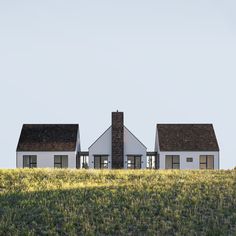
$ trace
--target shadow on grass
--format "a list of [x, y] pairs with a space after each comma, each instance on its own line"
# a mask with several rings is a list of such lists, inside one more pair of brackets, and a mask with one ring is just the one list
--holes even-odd
[[195, 199], [191, 192], [183, 194], [180, 189], [174, 189], [166, 191], [160, 191], [149, 189], [121, 186], [105, 187], [107, 186], [95, 186], [73, 189], [30, 192], [8, 193], [0, 195], [0, 235], [15, 235], [19, 234], [24, 235], [32, 234], [39, 235], [95, 235], [135, 235], [139, 234], [166, 235], [174, 235], [178, 233], [181, 235], [194, 235], [198, 234], [219, 235], [230, 235], [236, 232], [235, 224], [236, 220], [236, 209], [235, 202], [230, 197], [214, 195], [203, 190], [199, 193], [200, 199]]

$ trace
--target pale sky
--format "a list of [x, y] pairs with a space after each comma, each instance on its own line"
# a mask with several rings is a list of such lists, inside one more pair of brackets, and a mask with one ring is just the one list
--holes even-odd
[[236, 105], [236, 1], [218, 0], [170, 0], [166, 1], [150, 0], [96, 0], [46, 1], [0, 0], [0, 106], [1, 110], [0, 123], [0, 168], [15, 168], [16, 147], [21, 129], [23, 123], [79, 123], [82, 149], [86, 150], [110, 124], [112, 111], [120, 110], [125, 112], [125, 125], [147, 146], [149, 151], [154, 150], [155, 132], [156, 123], [213, 123], [220, 147], [220, 167], [225, 169], [236, 167]]

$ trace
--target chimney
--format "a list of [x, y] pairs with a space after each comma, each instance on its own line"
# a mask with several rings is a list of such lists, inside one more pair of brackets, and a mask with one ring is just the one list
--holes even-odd
[[119, 112], [117, 109], [117, 112], [112, 112], [112, 168], [115, 169], [120, 169], [124, 168], [124, 123], [123, 112]]

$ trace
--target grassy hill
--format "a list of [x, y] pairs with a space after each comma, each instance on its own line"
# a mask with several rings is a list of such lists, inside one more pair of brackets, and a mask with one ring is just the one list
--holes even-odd
[[236, 171], [148, 171], [133, 171], [119, 170], [115, 171], [69, 170], [18, 169], [16, 170], [0, 170], [0, 235], [44, 235], [73, 235], [77, 234], [88, 235], [178, 235], [236, 235]]

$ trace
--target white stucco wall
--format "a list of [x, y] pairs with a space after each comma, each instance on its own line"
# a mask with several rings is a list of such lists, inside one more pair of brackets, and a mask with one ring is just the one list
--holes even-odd
[[111, 164], [112, 146], [112, 130], [110, 126], [89, 148], [89, 168], [94, 168], [94, 155], [108, 155], [108, 167], [109, 169], [111, 168]]
[[126, 170], [127, 166], [127, 155], [141, 155], [141, 168], [144, 169], [146, 168], [147, 162], [146, 156], [147, 148], [131, 133], [125, 126], [124, 128], [124, 167]]
[[16, 155], [16, 167], [18, 168], [22, 168], [23, 166], [23, 155], [36, 155], [37, 157], [37, 168], [54, 168], [54, 155], [68, 155], [68, 168], [76, 168], [76, 152], [17, 152]]
[[80, 151], [81, 151], [81, 145], [80, 134], [79, 125], [78, 128], [77, 139], [76, 152], [76, 153]]
[[[180, 169], [200, 169], [200, 155], [213, 155], [214, 157], [214, 169], [219, 169], [219, 152], [207, 152], [209, 151], [203, 152], [204, 151], [200, 152], [199, 151], [189, 152], [188, 151], [182, 152], [177, 151], [175, 152], [161, 152], [163, 151], [159, 152], [160, 158], [160, 169], [165, 169], [165, 159], [166, 155], [179, 155], [180, 157]], [[187, 162], [187, 157], [189, 157], [193, 158], [193, 162]]]
[[155, 152], [159, 153], [160, 152], [159, 141], [158, 130], [156, 127], [156, 131], [155, 142], [155, 147], [154, 148]]
[[[176, 151], [168, 152], [160, 151], [159, 143], [158, 130], [156, 130], [155, 150], [159, 155], [160, 159], [160, 169], [165, 169], [165, 156], [168, 155], [179, 155], [180, 157], [180, 169], [200, 169], [200, 155], [213, 155], [214, 157], [214, 169], [218, 169], [220, 168], [219, 157], [219, 152], [215, 151], [210, 151], [212, 152], [206, 151], [194, 151], [188, 152], [190, 151], [185, 151], [179, 152], [181, 151]], [[193, 162], [187, 162], [187, 157], [189, 157], [193, 158]]]
[[[94, 168], [94, 155], [108, 155], [108, 169], [112, 168], [112, 129], [111, 127], [103, 133], [95, 142], [92, 146], [89, 147], [89, 168]], [[146, 168], [146, 147], [128, 130], [125, 126], [124, 128], [124, 168], [127, 168], [127, 155], [140, 155], [142, 156], [141, 165], [142, 168]]]

